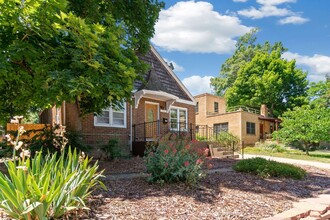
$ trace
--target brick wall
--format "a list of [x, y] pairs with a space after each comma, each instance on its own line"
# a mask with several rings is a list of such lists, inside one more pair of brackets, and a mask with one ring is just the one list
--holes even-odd
[[[168, 112], [166, 112], [166, 103], [162, 101], [154, 100], [152, 99], [142, 98], [139, 103], [138, 108], [133, 108], [132, 119], [133, 117], [133, 125], [135, 124], [141, 124], [145, 122], [145, 104], [149, 102], [150, 103], [154, 103], [159, 105], [159, 110], [160, 130], [161, 128], [160, 133], [163, 134], [168, 128], [169, 124], [163, 123], [164, 118], [165, 120], [166, 118], [169, 123], [170, 121], [170, 116]], [[171, 106], [173, 107], [177, 107], [186, 108], [188, 112], [188, 124], [192, 124], [195, 125], [195, 106], [190, 105], [176, 102]], [[136, 136], [139, 137], [144, 137], [143, 130], [143, 125], [139, 126], [137, 125], [136, 128]], [[137, 139], [137, 141], [143, 141], [138, 139]]]
[[119, 145], [122, 150], [122, 153], [125, 155], [130, 153], [130, 104], [126, 103], [126, 128], [122, 128], [99, 126], [94, 126], [94, 114], [89, 114], [81, 118], [78, 115], [76, 107], [71, 104], [66, 103], [66, 122], [67, 130], [71, 130], [81, 132], [83, 139], [84, 143], [91, 147], [92, 154], [95, 156], [100, 156], [97, 154], [102, 154], [99, 149], [101, 145], [107, 144], [110, 139], [116, 139], [119, 141]]
[[[84, 142], [92, 148], [92, 152], [95, 157], [102, 153], [99, 149], [101, 144], [105, 144], [111, 139], [119, 139], [119, 144], [124, 154], [129, 154], [131, 145], [130, 132], [131, 120], [130, 116], [131, 106], [129, 103], [126, 103], [126, 128], [105, 127], [101, 126], [94, 126], [94, 115], [92, 114], [87, 115], [82, 118], [76, 118], [76, 111], [75, 107], [69, 104], [66, 104], [66, 124], [68, 130], [72, 130], [79, 131], [77, 128], [81, 127], [80, 131], [82, 132]], [[159, 116], [160, 122], [163, 128], [167, 125], [163, 123], [163, 118], [168, 119], [169, 122], [169, 113], [165, 112], [165, 106], [165, 102], [150, 99], [142, 98], [140, 101], [137, 109], [132, 108], [132, 124], [137, 124], [144, 123], [145, 119], [145, 106], [146, 102], [155, 103], [159, 105], [160, 110], [164, 110], [164, 111], [159, 111]], [[195, 110], [194, 106], [189, 105], [180, 103], [174, 103], [172, 107], [178, 107], [187, 108], [188, 112], [188, 123], [195, 124]], [[75, 120], [81, 120], [78, 122]], [[79, 122], [81, 125], [79, 127]], [[142, 130], [139, 132], [143, 132]]]

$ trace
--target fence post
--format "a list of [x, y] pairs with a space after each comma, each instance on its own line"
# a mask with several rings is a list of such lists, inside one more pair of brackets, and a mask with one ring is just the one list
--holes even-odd
[[144, 141], [146, 141], [146, 122], [144, 122]]
[[206, 134], [207, 140], [209, 140], [208, 131], [208, 125], [206, 125]]
[[244, 159], [244, 141], [242, 141], [242, 159]]
[[191, 140], [193, 140], [193, 134], [192, 123], [190, 123], [190, 132]]

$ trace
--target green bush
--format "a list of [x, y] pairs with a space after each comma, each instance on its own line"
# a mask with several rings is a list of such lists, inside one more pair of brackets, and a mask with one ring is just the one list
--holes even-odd
[[303, 179], [306, 175], [306, 171], [299, 167], [292, 165], [264, 159], [265, 158], [250, 158], [252, 159], [248, 159], [242, 160], [238, 162], [233, 166], [234, 170], [238, 171], [239, 172], [243, 172], [255, 174], [264, 177], [282, 177], [296, 179]]
[[69, 148], [68, 152], [62, 154], [58, 157], [54, 154], [43, 157], [41, 152], [37, 153], [33, 159], [20, 159], [17, 161], [8, 161], [6, 165], [8, 169], [9, 176], [0, 173], [0, 208], [10, 217], [16, 219], [37, 219], [41, 220], [61, 217], [79, 209], [86, 209], [85, 200], [90, 194], [93, 187], [99, 184], [103, 185], [99, 180], [102, 174], [97, 172], [98, 167], [97, 163], [90, 166], [91, 159], [78, 154], [76, 150], [73, 151]]
[[[82, 136], [79, 132], [71, 131], [65, 131], [65, 128], [58, 125], [53, 126], [55, 127], [46, 127], [40, 130], [31, 130], [24, 133], [28, 135], [31, 132], [36, 132], [36, 135], [32, 138], [27, 140], [23, 140], [25, 144], [29, 146], [29, 150], [31, 151], [31, 155], [34, 156], [36, 152], [43, 151], [44, 155], [48, 153], [54, 153], [61, 154], [63, 147], [67, 145], [75, 148], [79, 151], [87, 152], [88, 153], [90, 149], [87, 145], [84, 144], [82, 140]], [[11, 134], [15, 137], [17, 134]]]
[[221, 132], [216, 133], [213, 138], [221, 145], [228, 148], [237, 147], [240, 141], [239, 137], [236, 136], [228, 132], [224, 131], [219, 131]]
[[112, 159], [117, 158], [122, 156], [121, 150], [119, 146], [119, 140], [117, 139], [109, 139], [108, 143], [104, 145], [101, 146], [101, 150], [106, 154], [107, 158]]
[[258, 142], [255, 144], [255, 147], [257, 147], [261, 149], [262, 150], [275, 153], [281, 153], [286, 152], [288, 151], [286, 147], [282, 145], [278, 144], [277, 143], [272, 141], [273, 142], [266, 142], [262, 143]]
[[197, 184], [200, 179], [204, 174], [202, 170], [202, 166], [204, 157], [208, 154], [208, 149], [203, 149], [198, 146], [198, 140], [190, 141], [179, 138], [175, 135], [167, 135], [159, 141], [158, 146], [154, 145], [149, 146], [146, 150], [145, 155], [145, 159], [147, 170], [147, 172], [151, 174], [149, 181], [162, 183], [167, 182], [177, 182], [181, 181], [186, 183], [189, 185], [193, 185]]
[[4, 141], [0, 141], [0, 158], [3, 157], [10, 157], [12, 156], [13, 148], [12, 146], [8, 145], [7, 141], [3, 140]]

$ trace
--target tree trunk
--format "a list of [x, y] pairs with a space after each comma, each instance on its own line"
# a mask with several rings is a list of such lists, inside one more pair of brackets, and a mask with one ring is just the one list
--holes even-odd
[[307, 155], [309, 156], [309, 152], [310, 144], [308, 143], [304, 143], [304, 146], [306, 154]]

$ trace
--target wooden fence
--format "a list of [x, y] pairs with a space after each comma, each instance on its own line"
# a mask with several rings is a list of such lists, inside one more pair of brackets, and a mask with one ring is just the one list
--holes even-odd
[[7, 127], [6, 129], [7, 133], [12, 133], [17, 131], [19, 127], [19, 126], [23, 126], [25, 131], [26, 131], [20, 138], [22, 139], [29, 140], [31, 139], [37, 134], [45, 129], [51, 129], [51, 125], [49, 124], [15, 124], [7, 123]]

